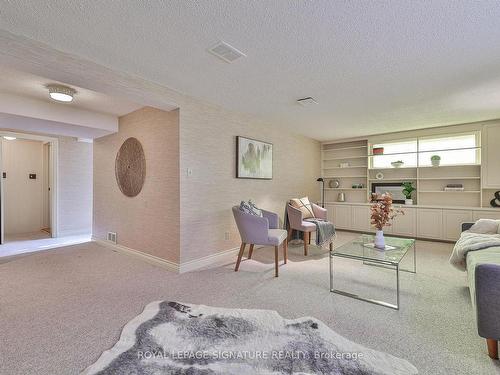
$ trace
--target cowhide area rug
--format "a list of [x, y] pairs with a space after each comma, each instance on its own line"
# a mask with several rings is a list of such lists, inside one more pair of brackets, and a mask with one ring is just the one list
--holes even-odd
[[284, 319], [276, 311], [231, 309], [164, 301], [149, 303], [141, 314], [125, 325], [119, 341], [109, 350], [104, 352], [96, 362], [84, 371], [84, 375], [96, 374], [131, 375], [173, 374], [200, 375], [223, 374], [248, 375], [265, 374], [382, 374], [393, 375], [418, 373], [417, 369], [408, 362], [385, 353], [366, 348], [350, 341], [331, 330], [319, 320], [307, 317], [291, 320]]

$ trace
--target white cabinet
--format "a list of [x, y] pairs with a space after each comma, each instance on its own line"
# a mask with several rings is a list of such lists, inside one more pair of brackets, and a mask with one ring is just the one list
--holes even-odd
[[399, 208], [404, 212], [404, 215], [400, 214], [393, 220], [392, 229], [392, 233], [394, 234], [406, 236], [415, 236], [417, 232], [416, 227], [417, 220], [416, 216], [417, 208], [412, 208], [403, 207]]
[[329, 220], [333, 222], [333, 223], [337, 229], [351, 229], [351, 205], [340, 205], [335, 204], [327, 206], [328, 212], [328, 216]]
[[474, 222], [480, 219], [489, 219], [500, 220], [500, 208], [498, 212], [490, 211], [486, 211], [474, 210], [472, 216], [472, 222]]
[[456, 241], [460, 237], [461, 229], [461, 224], [465, 222], [472, 222], [472, 212], [469, 210], [448, 210], [444, 209], [443, 212], [443, 239], [447, 240]]
[[418, 209], [417, 216], [417, 236], [423, 238], [430, 238], [441, 239], [443, 230], [442, 229], [443, 217], [443, 213], [441, 209]]
[[371, 223], [370, 214], [371, 214], [369, 206], [359, 206], [353, 205], [351, 210], [352, 220], [352, 227], [351, 225], [352, 230], [365, 232], [374, 230], [371, 227]]
[[498, 165], [500, 161], [500, 125], [484, 125], [482, 135], [482, 184], [483, 188], [500, 188], [500, 174]]

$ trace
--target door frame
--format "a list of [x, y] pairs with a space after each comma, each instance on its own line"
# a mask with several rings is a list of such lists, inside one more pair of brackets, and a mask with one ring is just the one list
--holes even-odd
[[[59, 138], [53, 137], [8, 131], [0, 130], [0, 137], [11, 136], [20, 139], [32, 140], [44, 142], [48, 142], [51, 144], [49, 157], [50, 157], [49, 170], [50, 180], [49, 179], [51, 199], [50, 206], [51, 237], [58, 237], [59, 228], [58, 227], [58, 172]], [[0, 176], [0, 244], [4, 244], [4, 185], [3, 176]], [[3, 171], [2, 156], [2, 142], [9, 142], [3, 139], [0, 143], [0, 171]]]

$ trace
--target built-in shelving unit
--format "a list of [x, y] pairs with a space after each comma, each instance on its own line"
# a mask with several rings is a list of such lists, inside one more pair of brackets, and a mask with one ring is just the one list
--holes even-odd
[[[325, 201], [335, 202], [339, 202], [339, 193], [345, 194], [346, 202], [367, 202], [367, 191], [368, 183], [367, 179], [368, 161], [368, 144], [366, 140], [359, 141], [336, 143], [324, 143], [322, 146], [322, 174], [325, 179]], [[333, 184], [335, 180], [339, 182], [338, 188]]]
[[[390, 182], [412, 182], [416, 188], [413, 198], [414, 203], [423, 206], [476, 207], [490, 207], [490, 201], [495, 193], [495, 188], [485, 188], [482, 178], [482, 171], [481, 158], [482, 152], [480, 131], [477, 131], [476, 144], [472, 147], [439, 147], [439, 149], [419, 148], [419, 139], [414, 138], [414, 146], [398, 150], [403, 152], [373, 153], [374, 143], [369, 139], [340, 142], [326, 142], [322, 144], [322, 175], [325, 179], [325, 202], [339, 203], [339, 196], [343, 195], [346, 203], [365, 203], [369, 201], [373, 183]], [[450, 158], [455, 156], [458, 152], [468, 153], [476, 155], [475, 163], [461, 164], [449, 164]], [[433, 166], [429, 165], [431, 155], [449, 156], [447, 165]], [[444, 190], [448, 184], [461, 184], [464, 190], [458, 191]], [[406, 164], [399, 167], [390, 166], [390, 163], [401, 159], [406, 160]], [[373, 161], [379, 156], [378, 163]], [[333, 183], [338, 180], [338, 187]]]

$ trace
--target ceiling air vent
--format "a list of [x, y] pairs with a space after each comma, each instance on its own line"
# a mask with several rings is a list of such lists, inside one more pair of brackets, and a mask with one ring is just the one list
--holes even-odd
[[305, 97], [307, 98], [302, 98], [297, 100], [297, 103], [303, 106], [310, 106], [318, 103], [314, 98], [310, 97]]
[[215, 46], [211, 47], [208, 51], [228, 63], [231, 63], [241, 57], [246, 57], [246, 55], [240, 51], [230, 45], [226, 43], [221, 41], [216, 44]]

